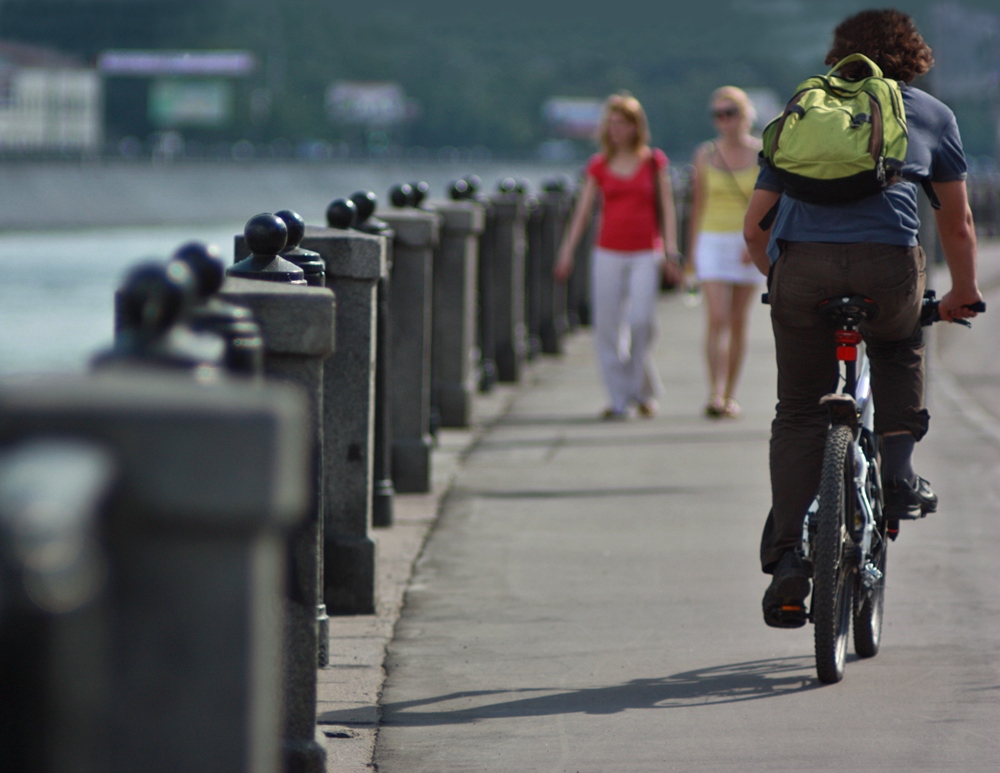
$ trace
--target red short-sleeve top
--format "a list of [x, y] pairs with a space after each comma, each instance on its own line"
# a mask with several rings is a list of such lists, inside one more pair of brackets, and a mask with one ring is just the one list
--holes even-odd
[[[602, 193], [603, 202], [597, 246], [618, 251], [642, 251], [661, 248], [662, 242], [656, 212], [655, 176], [648, 158], [642, 162], [631, 177], [622, 177], [610, 171], [603, 153], [592, 156], [585, 171], [596, 181]], [[658, 173], [667, 168], [669, 162], [667, 157], [660, 149], [652, 149]]]

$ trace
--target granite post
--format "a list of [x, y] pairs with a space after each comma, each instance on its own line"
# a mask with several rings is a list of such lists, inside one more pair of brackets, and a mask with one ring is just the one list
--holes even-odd
[[377, 197], [371, 191], [358, 191], [350, 197], [356, 207], [357, 213], [352, 227], [364, 233], [386, 237], [386, 270], [377, 282], [376, 299], [376, 342], [372, 482], [372, 527], [384, 528], [393, 525], [395, 490], [392, 478], [392, 431], [390, 390], [391, 378], [391, 283], [390, 279], [392, 268], [391, 231], [385, 222], [373, 216], [377, 206]]
[[386, 238], [343, 229], [307, 225], [302, 247], [319, 253], [326, 266], [326, 281], [337, 297], [337, 346], [324, 371], [324, 518], [325, 524], [324, 561], [324, 597], [329, 614], [369, 614], [375, 611], [375, 574], [376, 544], [371, 534], [372, 514], [376, 334], [376, 284], [386, 271]]
[[479, 247], [485, 224], [485, 207], [478, 202], [470, 200], [433, 200], [430, 205], [442, 216], [441, 239], [434, 256], [433, 278], [431, 402], [436, 405], [444, 427], [467, 427], [471, 424], [473, 402], [479, 376], [477, 369], [480, 356], [477, 338], [477, 307]]
[[[300, 388], [306, 399], [310, 432], [309, 503], [307, 518], [293, 536], [287, 622], [285, 693], [287, 697], [286, 730], [286, 757], [294, 770], [321, 771], [322, 749], [315, 740], [316, 668], [328, 664], [328, 636], [326, 611], [323, 600], [324, 565], [322, 559], [324, 493], [323, 489], [324, 397], [324, 365], [334, 348], [335, 299], [329, 289], [228, 276], [220, 291], [221, 298], [249, 309], [260, 326], [264, 343], [264, 372], [267, 379], [293, 384]], [[252, 250], [254, 246], [252, 239], [246, 239]]]
[[[4, 717], [0, 734], [28, 726], [0, 751], [2, 770], [215, 773], [226, 770], [278, 773], [282, 754], [282, 634], [288, 534], [305, 514], [309, 446], [302, 395], [288, 387], [241, 382], [199, 383], [185, 375], [154, 366], [0, 389], [0, 534], [0, 551], [9, 559], [11, 534], [27, 548], [74, 558], [69, 564], [36, 561], [14, 546], [25, 561], [18, 567], [4, 559], [7, 572], [0, 638], [9, 646], [9, 601], [17, 598], [17, 635], [35, 639], [27, 661], [2, 657], [1, 714], [14, 702], [14, 726]], [[15, 667], [26, 695], [11, 694], [7, 677]], [[322, 748], [316, 746], [316, 764], [310, 770], [323, 771]]]
[[431, 348], [433, 253], [440, 240], [441, 215], [421, 209], [395, 207], [378, 214], [393, 231], [391, 282], [394, 290], [390, 310], [391, 325], [392, 377], [390, 392], [392, 423], [392, 477], [395, 490], [400, 493], [424, 493], [430, 490], [432, 441], [430, 433], [431, 385]]
[[565, 335], [568, 331], [567, 308], [567, 283], [554, 281], [553, 270], [558, 254], [559, 247], [565, 233], [571, 212], [572, 201], [564, 182], [556, 180], [543, 184], [543, 193], [538, 196], [541, 217], [539, 254], [540, 258], [539, 279], [540, 314], [539, 330], [542, 352], [546, 354], [562, 354]]
[[527, 205], [525, 198], [517, 189], [515, 181], [506, 178], [500, 185], [500, 190], [491, 198], [496, 214], [492, 260], [493, 307], [497, 377], [500, 382], [515, 383], [520, 381], [527, 354], [527, 334], [525, 320], [525, 268]]

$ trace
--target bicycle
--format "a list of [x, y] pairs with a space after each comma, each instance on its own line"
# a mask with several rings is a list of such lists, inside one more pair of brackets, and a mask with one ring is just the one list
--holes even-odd
[[[879, 439], [874, 430], [874, 406], [871, 389], [871, 371], [860, 328], [863, 321], [875, 319], [879, 307], [863, 294], [825, 299], [817, 309], [833, 327], [840, 373], [837, 389], [820, 400], [829, 410], [830, 422], [824, 452], [819, 489], [805, 516], [799, 553], [812, 576], [812, 594], [806, 618], [814, 624], [814, 645], [817, 673], [821, 683], [836, 683], [843, 679], [848, 637], [853, 624], [855, 653], [862, 658], [874, 657], [880, 649], [888, 543], [898, 534], [898, 522], [892, 524], [884, 517]], [[922, 304], [921, 325], [928, 325], [940, 320], [934, 290], [927, 290]], [[978, 312], [985, 311], [985, 302], [968, 307]], [[967, 320], [958, 320], [961, 324], [972, 327]], [[768, 304], [767, 293], [761, 299]]]

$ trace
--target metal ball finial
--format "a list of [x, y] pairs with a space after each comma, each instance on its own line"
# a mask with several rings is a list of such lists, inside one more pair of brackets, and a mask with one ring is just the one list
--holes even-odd
[[409, 206], [412, 204], [413, 189], [409, 184], [403, 183], [391, 187], [389, 193], [389, 200], [394, 207], [401, 208]]
[[326, 217], [328, 225], [332, 228], [343, 229], [349, 229], [356, 221], [358, 213], [358, 209], [356, 205], [351, 199], [339, 198], [332, 201], [329, 205], [326, 211]]
[[273, 214], [285, 223], [287, 230], [287, 238], [286, 243], [283, 249], [287, 251], [298, 247], [304, 237], [305, 231], [305, 221], [297, 212], [290, 210], [281, 210]]
[[244, 234], [247, 246], [254, 256], [276, 256], [286, 245], [288, 234], [288, 229], [284, 221], [270, 213], [261, 213], [251, 218], [245, 225]]
[[218, 248], [214, 245], [196, 241], [190, 241], [177, 248], [171, 257], [171, 261], [180, 261], [187, 265], [194, 279], [196, 297], [203, 300], [217, 293], [223, 283], [225, 276], [225, 265]]

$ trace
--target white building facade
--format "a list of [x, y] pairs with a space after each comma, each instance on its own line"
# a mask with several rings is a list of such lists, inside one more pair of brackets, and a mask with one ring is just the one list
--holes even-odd
[[0, 41], [0, 152], [61, 153], [98, 153], [103, 143], [103, 89], [101, 77], [97, 71], [61, 54], [32, 46]]

